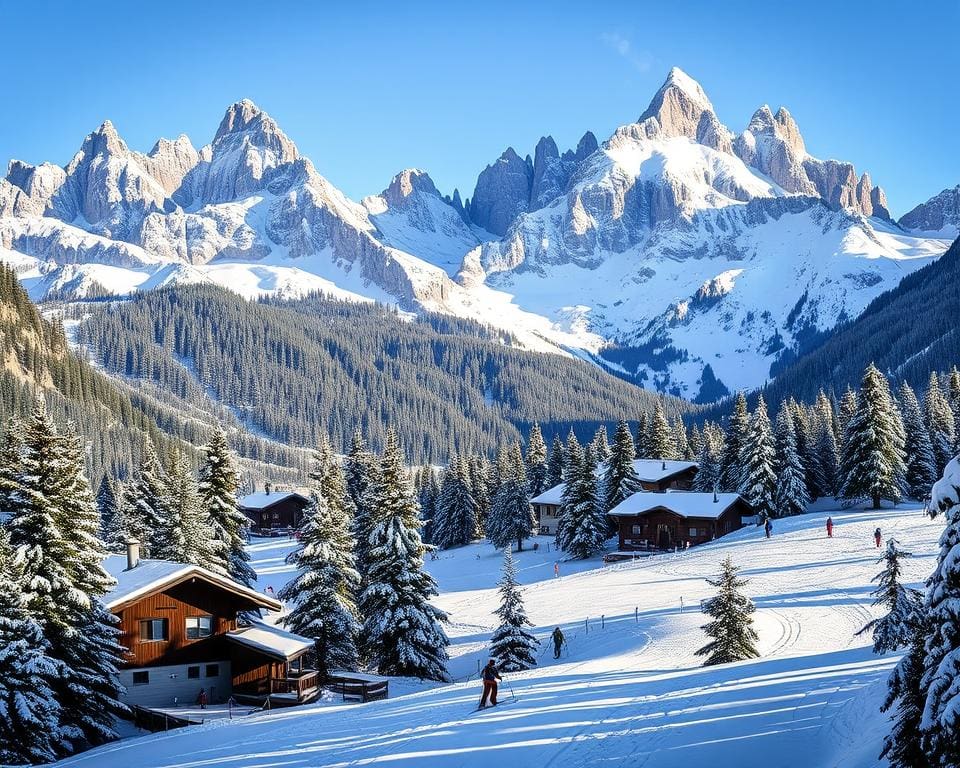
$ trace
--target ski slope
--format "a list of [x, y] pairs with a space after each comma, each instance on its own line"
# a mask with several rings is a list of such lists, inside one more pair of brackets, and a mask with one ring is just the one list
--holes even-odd
[[[447, 686], [396, 680], [391, 700], [364, 705], [311, 706], [127, 740], [66, 760], [63, 765], [121, 768], [134, 764], [148, 768], [294, 768], [373, 765], [418, 768], [495, 765], [546, 768], [596, 766], [792, 768], [876, 766], [886, 724], [878, 710], [895, 656], [874, 657], [867, 637], [854, 635], [872, 615], [870, 581], [879, 569], [871, 532], [878, 526], [915, 555], [906, 564], [905, 579], [918, 585], [933, 568], [941, 520], [931, 521], [914, 505], [895, 510], [831, 512], [836, 525], [833, 540], [824, 535], [825, 510], [778, 522], [769, 541], [753, 526], [689, 552], [606, 566], [597, 561], [560, 564], [561, 577], [553, 578], [554, 552], [547, 552], [544, 538], [539, 551], [517, 554], [526, 605], [540, 638], [561, 624], [568, 639], [568, 651], [556, 662], [544, 643], [537, 669], [504, 677], [500, 707], [474, 713], [479, 691], [474, 675], [492, 629], [501, 556], [485, 543], [445, 552], [428, 564], [442, 590], [437, 603], [451, 614], [451, 674], [463, 680]], [[704, 643], [699, 601], [713, 594], [704, 577], [713, 576], [727, 554], [741, 567], [754, 601], [761, 659], [704, 669], [694, 651]], [[261, 585], [279, 587], [290, 575], [282, 559], [292, 542], [266, 539], [251, 546]]]

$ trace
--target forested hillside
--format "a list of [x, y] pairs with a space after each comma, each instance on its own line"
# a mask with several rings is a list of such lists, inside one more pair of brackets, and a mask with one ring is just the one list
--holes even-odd
[[872, 362], [893, 379], [904, 380], [918, 390], [925, 384], [931, 371], [945, 371], [960, 362], [960, 335], [957, 331], [956, 319], [960, 313], [960, 239], [939, 260], [904, 278], [898, 286], [875, 299], [860, 316], [827, 338], [823, 344], [803, 355], [779, 374], [764, 390], [768, 402], [777, 403], [785, 397], [792, 396], [811, 403], [819, 389], [832, 390], [839, 396], [849, 386], [856, 387], [865, 367]]
[[[90, 362], [70, 349], [63, 323], [45, 319], [30, 300], [11, 269], [0, 265], [0, 413], [4, 420], [24, 416], [31, 411], [38, 390], [43, 392], [49, 412], [57, 423], [73, 423], [88, 444], [86, 459], [91, 479], [96, 484], [104, 474], [125, 478], [138, 463], [145, 438], [151, 440], [162, 455], [174, 444], [196, 464], [195, 446], [202, 444], [210, 435], [212, 424], [222, 421], [215, 412], [187, 411], [164, 400], [161, 393], [138, 392], [95, 369]], [[297, 452], [234, 429], [230, 437], [243, 457], [298, 468], [303, 457]], [[258, 477], [263, 473], [249, 460], [244, 467]], [[229, 413], [223, 420], [229, 425]]]
[[[345, 448], [354, 429], [359, 427], [374, 447], [381, 447], [387, 426], [396, 428], [412, 460], [442, 460], [453, 452], [492, 451], [523, 434], [531, 424], [539, 421], [547, 438], [572, 426], [586, 440], [599, 425], [649, 412], [660, 398], [577, 359], [522, 351], [510, 346], [510, 339], [475, 323], [430, 315], [414, 319], [379, 305], [345, 303], [314, 297], [292, 302], [250, 303], [225, 290], [208, 286], [180, 287], [139, 295], [124, 303], [95, 306], [79, 328], [78, 339], [109, 370], [135, 381], [150, 382], [191, 406], [213, 398], [229, 408], [248, 428], [290, 445], [309, 446], [328, 433], [339, 451]], [[691, 406], [670, 398], [666, 409], [674, 414]]]

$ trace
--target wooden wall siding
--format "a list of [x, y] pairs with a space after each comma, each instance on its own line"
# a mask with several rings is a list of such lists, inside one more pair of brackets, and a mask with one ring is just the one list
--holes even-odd
[[[692, 517], [681, 517], [668, 510], [655, 510], [643, 515], [619, 518], [619, 544], [621, 550], [628, 551], [635, 546], [630, 542], [645, 539], [656, 547], [667, 547], [682, 546], [688, 541], [693, 545], [707, 542], [741, 528], [741, 514], [749, 514], [744, 504], [738, 503], [733, 505], [717, 519]], [[640, 533], [633, 533], [634, 526], [640, 526]], [[691, 534], [691, 529], [696, 529], [696, 534]]]
[[[146, 597], [120, 612], [121, 643], [130, 651], [127, 664], [132, 667], [143, 667], [159, 665], [178, 665], [230, 657], [225, 633], [236, 628], [236, 612], [252, 607], [248, 603], [202, 581], [191, 581], [176, 586], [167, 591]], [[141, 642], [139, 638], [139, 622], [144, 619], [168, 619], [168, 640]], [[188, 640], [186, 636], [186, 618], [207, 615], [213, 616], [212, 636], [197, 640]]]
[[286, 679], [286, 663], [276, 661], [245, 647], [234, 643], [231, 649], [231, 661], [232, 681], [234, 692], [251, 695], [266, 695], [269, 691], [269, 680]]
[[263, 529], [295, 527], [299, 525], [306, 503], [295, 497], [288, 497], [266, 509], [241, 509], [252, 522], [254, 527]]

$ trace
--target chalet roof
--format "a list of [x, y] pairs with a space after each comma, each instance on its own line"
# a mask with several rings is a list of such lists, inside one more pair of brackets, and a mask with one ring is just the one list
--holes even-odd
[[314, 641], [275, 626], [257, 622], [248, 627], [242, 628], [226, 633], [228, 640], [241, 644], [282, 660], [291, 660], [312, 649], [314, 645]]
[[269, 493], [263, 492], [251, 493], [239, 499], [238, 506], [243, 509], [260, 510], [268, 508], [291, 497], [295, 497], [305, 503], [309, 503], [309, 499], [305, 496], [297, 492], [291, 491], [272, 491]]
[[[632, 462], [634, 470], [641, 481], [652, 483], [660, 482], [675, 475], [698, 467], [697, 462], [685, 461], [650, 459], [637, 459]], [[531, 499], [531, 503], [554, 505], [560, 505], [565, 484], [560, 483]], [[602, 474], [602, 467], [598, 467], [598, 474]]]
[[610, 516], [632, 516], [641, 515], [659, 508], [664, 508], [684, 518], [691, 517], [717, 519], [732, 506], [742, 499], [737, 493], [719, 493], [714, 502], [714, 494], [683, 491], [668, 491], [663, 493], [649, 492], [639, 492], [627, 498], [609, 512]]
[[198, 578], [249, 600], [261, 607], [274, 611], [282, 610], [281, 604], [274, 599], [230, 579], [198, 566], [163, 560], [141, 559], [135, 568], [127, 570], [127, 559], [125, 555], [111, 555], [104, 559], [105, 570], [117, 581], [116, 586], [103, 597], [107, 609], [114, 610], [150, 594], [169, 588], [192, 578]]

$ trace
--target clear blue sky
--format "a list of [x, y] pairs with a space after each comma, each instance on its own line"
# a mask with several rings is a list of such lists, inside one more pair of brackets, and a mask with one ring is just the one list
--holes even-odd
[[198, 147], [210, 140], [227, 104], [247, 96], [271, 113], [322, 173], [354, 199], [382, 190], [396, 171], [409, 166], [427, 169], [442, 191], [470, 195], [478, 172], [510, 144], [522, 154], [531, 152], [538, 137], [549, 132], [564, 149], [590, 128], [602, 142], [617, 126], [637, 119], [671, 66], [678, 65], [702, 83], [723, 122], [739, 133], [759, 104], [786, 105], [797, 120], [812, 155], [850, 160], [885, 188], [896, 216], [960, 180], [960, 81], [956, 56], [960, 3], [734, 2], [517, 2], [310, 2], [46, 2], [0, 3], [5, 78], [0, 133], [0, 157], [66, 163], [87, 133], [109, 117], [132, 148], [148, 151], [157, 137], [187, 133]]

